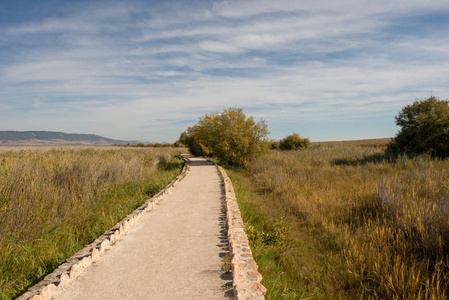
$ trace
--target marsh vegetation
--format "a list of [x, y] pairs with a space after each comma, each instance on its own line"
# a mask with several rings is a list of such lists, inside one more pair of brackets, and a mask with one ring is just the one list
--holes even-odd
[[284, 151], [272, 150], [269, 154], [256, 158], [247, 169], [228, 169], [236, 191], [255, 258], [264, 277], [263, 283], [268, 289], [267, 299], [447, 299], [449, 287], [449, 160], [422, 156], [411, 158], [400, 156], [393, 160], [385, 156], [383, 146], [352, 145], [328, 146], [316, 145], [300, 151]]
[[95, 239], [161, 189], [180, 173], [183, 161], [173, 156], [183, 150], [172, 148], [147, 149], [131, 148], [109, 148], [66, 147], [55, 148], [1, 149], [0, 155], [0, 299], [10, 299], [19, 295], [29, 286], [35, 283], [73, 254]]

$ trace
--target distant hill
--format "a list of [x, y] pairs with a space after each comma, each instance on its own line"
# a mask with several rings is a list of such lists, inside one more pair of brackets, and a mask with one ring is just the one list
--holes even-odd
[[10, 146], [27, 145], [112, 145], [117, 144], [121, 145], [132, 144], [132, 145], [140, 143], [140, 141], [131, 141], [115, 140], [92, 134], [76, 134], [59, 132], [41, 131], [0, 131], [0, 145]]

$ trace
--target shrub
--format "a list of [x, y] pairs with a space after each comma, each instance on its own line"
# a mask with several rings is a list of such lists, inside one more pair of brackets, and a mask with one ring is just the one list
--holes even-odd
[[266, 122], [262, 120], [256, 123], [252, 117], [246, 117], [241, 108], [230, 108], [225, 110], [220, 114], [217, 112], [204, 115], [197, 124], [189, 128], [181, 134], [179, 141], [187, 146], [193, 155], [210, 157], [214, 156], [224, 163], [233, 165], [246, 166], [251, 158], [264, 152], [265, 148], [265, 141], [268, 133]]
[[179, 148], [184, 147], [184, 144], [178, 140], [179, 141], [176, 141], [173, 145], [173, 147]]
[[416, 101], [412, 104], [404, 107], [396, 118], [396, 125], [402, 128], [390, 144], [387, 151], [394, 154], [429, 154], [435, 157], [445, 157], [449, 156], [449, 101], [445, 100], [440, 100], [433, 96], [423, 101]]
[[310, 146], [310, 140], [307, 138], [301, 138], [298, 134], [294, 133], [286, 137], [279, 142], [279, 149], [284, 150], [293, 150], [297, 149], [306, 148]]
[[268, 143], [268, 147], [272, 150], [280, 149], [279, 148], [279, 142], [277, 141], [269, 141]]

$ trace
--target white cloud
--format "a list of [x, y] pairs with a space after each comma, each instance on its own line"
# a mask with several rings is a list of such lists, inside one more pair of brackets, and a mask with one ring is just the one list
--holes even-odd
[[[448, 12], [449, 6], [445, 1], [392, 1], [370, 2], [350, 1], [290, 1], [240, 0], [218, 2], [214, 4], [190, 8], [175, 2], [172, 10], [150, 6], [143, 9], [141, 3], [79, 6], [72, 12], [30, 23], [25, 20], [16, 25], [3, 27], [0, 42], [5, 46], [0, 52], [8, 60], [0, 60], [0, 126], [26, 124], [48, 129], [61, 121], [59, 114], [74, 128], [97, 128], [99, 133], [112, 137], [148, 140], [148, 132], [162, 140], [174, 140], [190, 120], [210, 111], [232, 106], [248, 108], [257, 117], [264, 117], [279, 127], [279, 123], [297, 124], [300, 120], [349, 120], [377, 114], [394, 114], [400, 107], [416, 98], [426, 97], [430, 92], [447, 98], [449, 71], [449, 34], [447, 24], [438, 29], [416, 33], [412, 30], [406, 34], [388, 29], [407, 25], [404, 20], [414, 21], [415, 15]], [[432, 25], [421, 20], [420, 29]]]
[[82, 67], [75, 62], [71, 61], [43, 61], [41, 62], [31, 62], [4, 68], [2, 75], [2, 80], [13, 82], [45, 81], [58, 81], [73, 80], [84, 77], [96, 75], [94, 70], [85, 63]]
[[7, 34], [14, 35], [32, 34], [41, 33], [67, 32], [94, 32], [95, 28], [89, 24], [78, 22], [72, 22], [65, 20], [46, 19], [39, 23], [31, 24], [26, 24], [16, 27], [7, 30]]
[[213, 41], [204, 41], [200, 43], [200, 47], [204, 50], [213, 52], [232, 53], [237, 53], [241, 51], [240, 49], [232, 45], [225, 43]]
[[234, 38], [235, 43], [241, 47], [255, 49], [264, 49], [269, 48], [275, 45], [279, 46], [279, 45], [284, 43], [293, 38], [292, 34], [283, 35], [267, 34], [257, 34], [249, 33], [245, 34], [239, 35]]
[[272, 14], [282, 12], [289, 13], [293, 12], [310, 13], [314, 14], [323, 12], [335, 14], [342, 13], [350, 13], [354, 15], [365, 15], [385, 13], [403, 14], [407, 14], [411, 12], [435, 11], [440, 12], [444, 10], [449, 10], [449, 3], [445, 1], [437, 0], [422, 1], [418, 0], [407, 0], [391, 1], [387, 0], [369, 1], [347, 0], [330, 1], [326, 0], [306, 0], [302, 1], [292, 0], [277, 1], [265, 0], [227, 0], [225, 1], [215, 2], [213, 8], [213, 12], [218, 15], [230, 18], [245, 18], [265, 14]]
[[184, 76], [189, 74], [183, 73], [185, 72], [171, 71], [156, 71], [155, 74], [160, 76], [167, 77]]

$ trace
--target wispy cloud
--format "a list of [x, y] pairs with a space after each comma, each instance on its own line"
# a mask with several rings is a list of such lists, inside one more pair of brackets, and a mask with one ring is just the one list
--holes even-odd
[[[449, 93], [449, 3], [442, 1], [294, 1], [239, 0], [235, 1], [195, 2], [190, 7], [180, 0], [162, 3], [137, 1], [65, 4], [44, 17], [31, 20], [24, 18], [0, 26], [0, 127], [6, 129], [29, 130], [33, 129], [92, 132], [114, 138], [165, 141], [174, 141], [185, 127], [194, 123], [197, 117], [205, 113], [231, 106], [240, 106], [255, 116], [267, 119], [275, 139], [295, 131], [312, 133], [311, 139], [335, 139], [345, 136], [329, 127], [315, 128], [319, 122], [352, 122], [354, 127], [363, 127], [363, 122], [378, 123], [383, 132], [366, 132], [367, 138], [386, 133], [385, 119], [390, 117], [389, 136], [395, 135], [393, 117], [403, 105], [432, 94], [445, 98]], [[354, 130], [354, 139], [361, 134]]]

